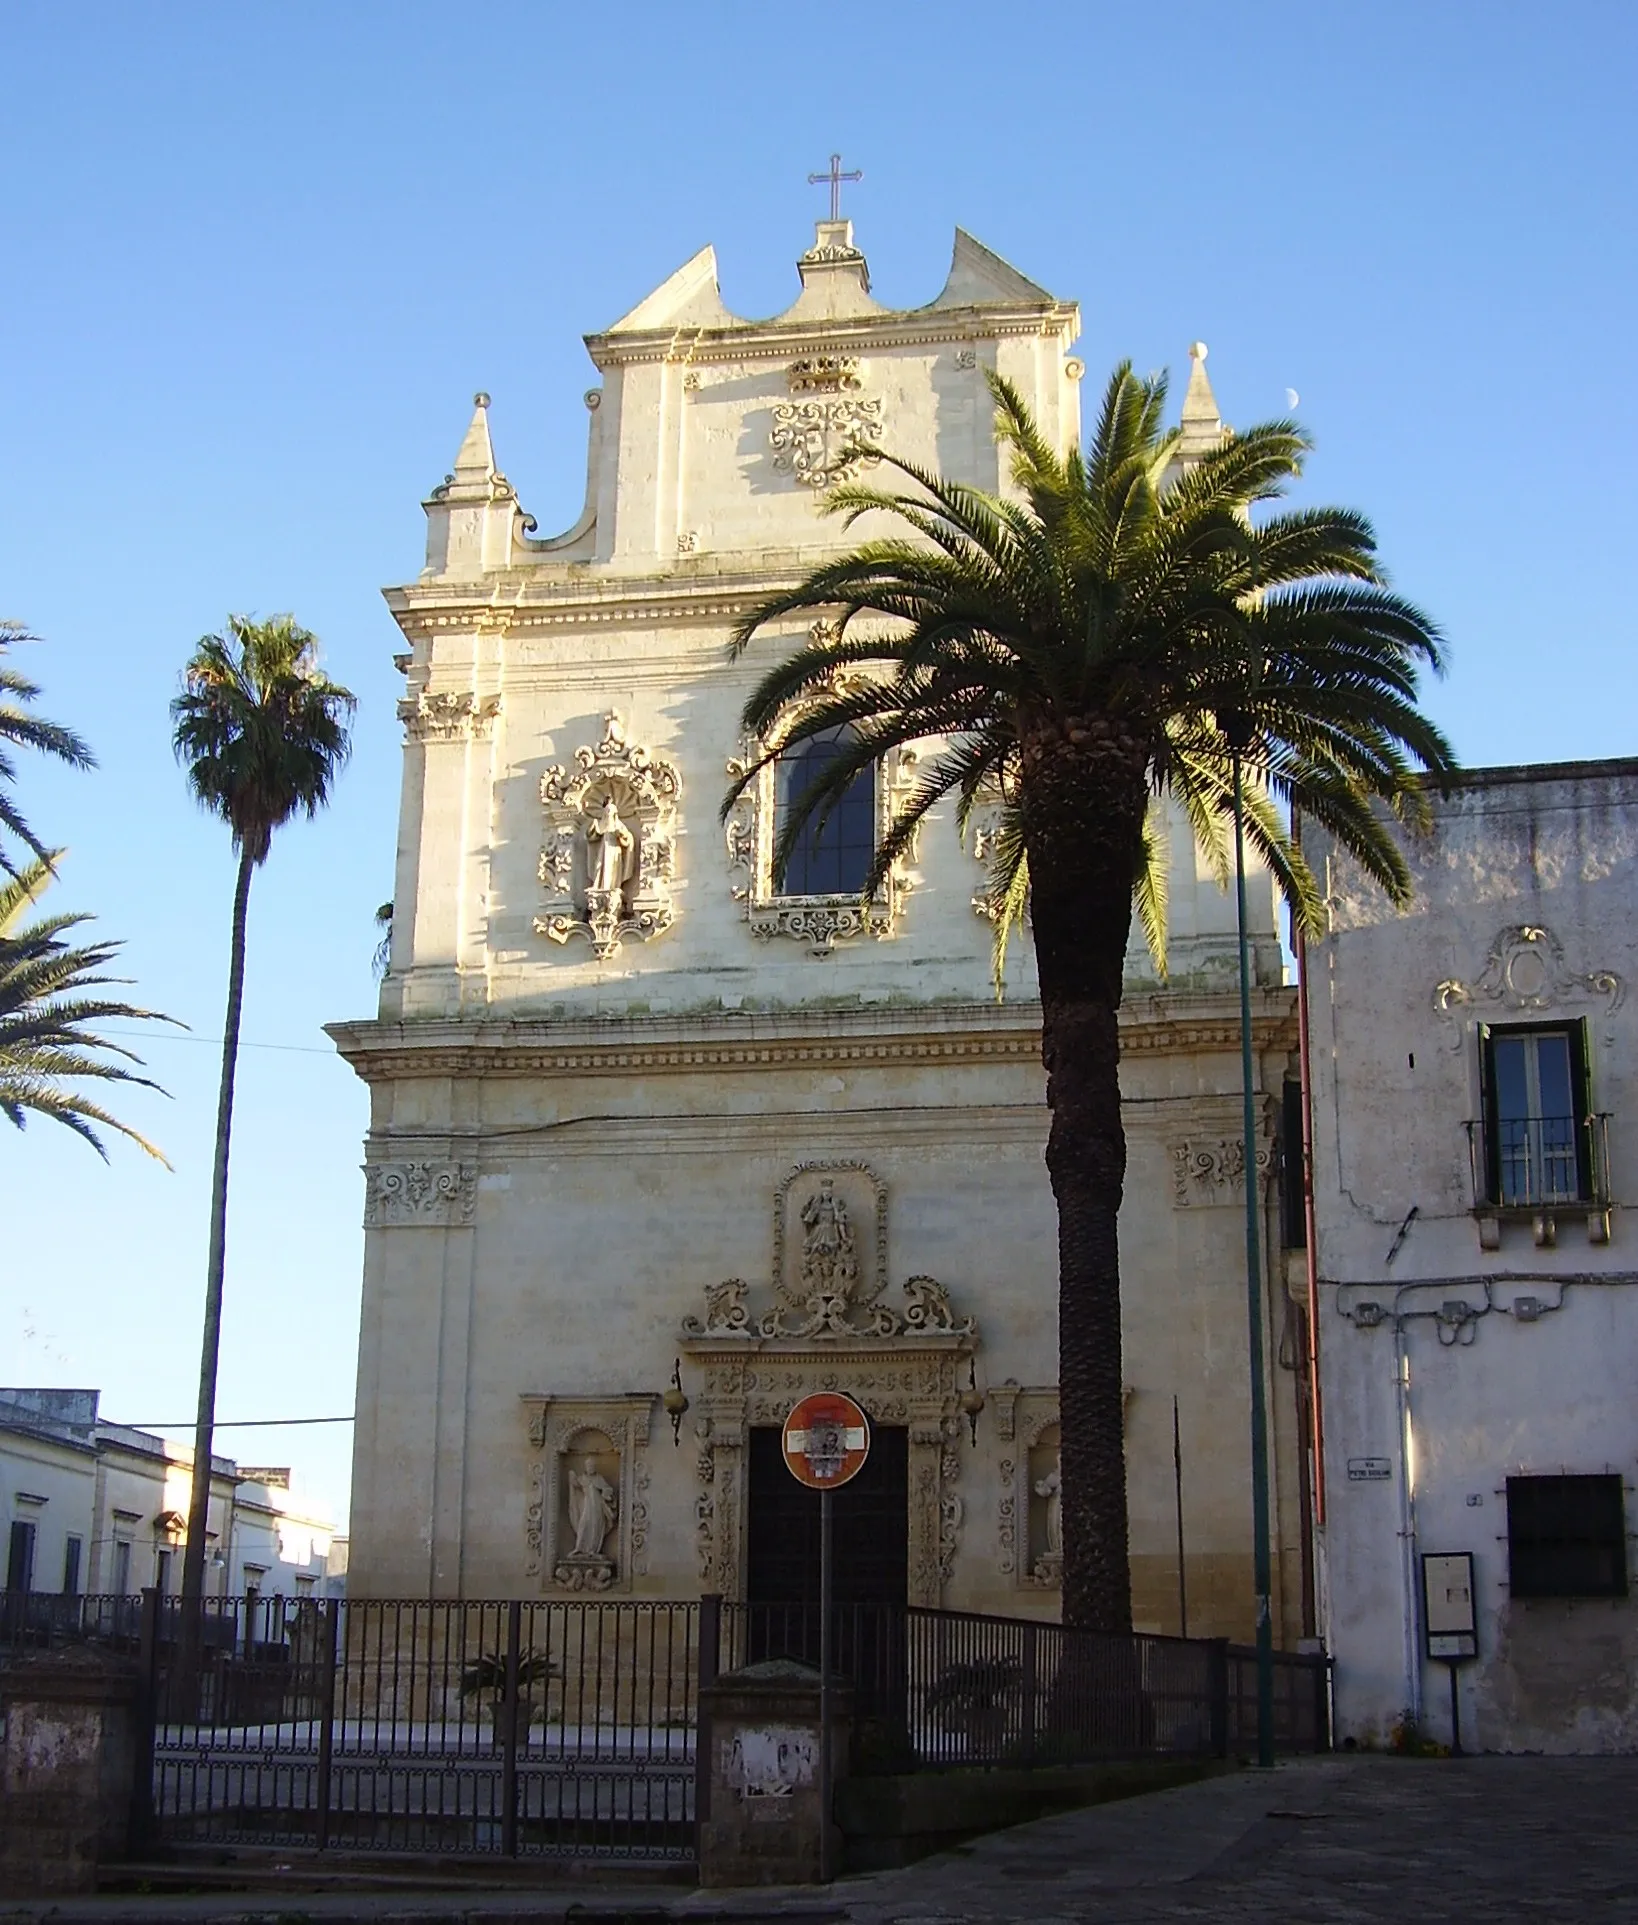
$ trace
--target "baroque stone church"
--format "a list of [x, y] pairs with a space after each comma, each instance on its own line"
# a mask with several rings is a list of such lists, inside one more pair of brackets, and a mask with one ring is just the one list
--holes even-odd
[[[983, 371], [1010, 376], [1054, 438], [1080, 434], [1079, 314], [960, 231], [944, 289], [913, 310], [879, 306], [849, 221], [820, 221], [791, 306], [769, 321], [729, 313], [707, 247], [587, 346], [593, 365], [585, 510], [567, 532], [543, 539], [495, 461], [485, 395], [427, 511], [426, 568], [386, 597], [404, 636], [404, 762], [391, 961], [376, 1017], [330, 1031], [372, 1093], [350, 1587], [359, 1596], [799, 1596], [815, 1581], [803, 1493], [781, 1465], [777, 1426], [804, 1392], [847, 1390], [875, 1425], [867, 1471], [838, 1496], [839, 1596], [1053, 1616], [1059, 1568], [1055, 1211], [1042, 1156], [1048, 1123], [1027, 937], [996, 1000], [981, 887], [989, 823], [937, 816], [867, 904], [859, 890], [872, 842], [914, 777], [910, 755], [888, 759], [774, 876], [775, 823], [804, 764], [774, 763], [721, 821], [725, 786], [764, 745], [743, 739], [738, 716], [753, 681], [804, 636], [794, 623], [728, 662], [731, 624], [850, 537], [819, 510], [826, 486], [890, 451], [988, 489], [1004, 489]], [[1243, 1183], [1265, 1197], [1278, 1641], [1309, 1629], [1292, 1256], [1282, 1249], [1278, 1138], [1298, 1038], [1267, 875], [1252, 874], [1261, 1137], [1248, 1158], [1241, 1128], [1233, 905], [1173, 823], [1169, 980], [1132, 949], [1122, 1051], [1130, 1166], [1121, 1229], [1135, 1618], [1144, 1629], [1179, 1630], [1185, 1577], [1189, 1632], [1246, 1636], [1252, 1625]], [[1209, 446], [1223, 430], [1198, 348], [1184, 405], [1185, 449]]]

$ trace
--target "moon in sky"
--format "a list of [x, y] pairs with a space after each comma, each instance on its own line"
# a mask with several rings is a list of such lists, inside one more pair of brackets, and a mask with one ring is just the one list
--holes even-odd
[[1294, 388], [1286, 387], [1285, 392], [1286, 405], [1289, 410], [1295, 410], [1300, 401], [1300, 395]]

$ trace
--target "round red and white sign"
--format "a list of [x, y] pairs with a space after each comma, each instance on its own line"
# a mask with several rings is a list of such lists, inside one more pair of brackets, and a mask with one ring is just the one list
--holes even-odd
[[859, 1405], [842, 1393], [819, 1392], [802, 1399], [789, 1414], [783, 1428], [782, 1442], [786, 1465], [799, 1482], [816, 1489], [834, 1489], [850, 1481], [864, 1465], [870, 1449], [869, 1419]]

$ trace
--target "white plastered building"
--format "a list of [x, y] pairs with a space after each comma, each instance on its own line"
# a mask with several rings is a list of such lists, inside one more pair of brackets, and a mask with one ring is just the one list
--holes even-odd
[[1406, 1714], [1441, 1740], [1452, 1736], [1447, 1663], [1431, 1652], [1421, 1558], [1472, 1555], [1477, 1655], [1457, 1666], [1463, 1740], [1470, 1749], [1630, 1750], [1638, 1739], [1638, 1612], [1628, 1591], [1638, 1447], [1638, 1270], [1631, 1245], [1638, 1063], [1638, 761], [1470, 770], [1433, 806], [1433, 834], [1406, 840], [1416, 899], [1399, 913], [1323, 835], [1304, 836], [1327, 893], [1329, 931], [1308, 957], [1327, 1500], [1321, 1541], [1325, 1627], [1335, 1655], [1339, 1733], [1382, 1742]]

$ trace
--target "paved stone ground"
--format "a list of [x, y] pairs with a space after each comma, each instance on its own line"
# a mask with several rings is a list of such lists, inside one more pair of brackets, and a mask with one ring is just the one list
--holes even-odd
[[1485, 1758], [1421, 1762], [1364, 1756], [1292, 1763], [1267, 1776], [1248, 1773], [1056, 1818], [993, 1836], [916, 1868], [838, 1886], [852, 1925], [991, 1925], [992, 1920], [1057, 1925], [1160, 1925], [1160, 1921], [1278, 1921], [1284, 1925], [1354, 1925], [1355, 1920], [1434, 1925], [1446, 1920], [1638, 1921], [1638, 1759]]
[[1279, 1925], [1442, 1925], [1442, 1921], [1575, 1921], [1577, 1925], [1638, 1925], [1638, 1759], [1500, 1758], [1414, 1762], [1372, 1756], [1289, 1762], [1270, 1774], [1243, 1773], [1022, 1826], [902, 1871], [842, 1880], [829, 1891], [716, 1894], [654, 1887], [624, 1892], [587, 1881], [570, 1890], [227, 1893], [0, 1905], [0, 1923], [50, 1919], [53, 1925], [116, 1925], [116, 1921], [286, 1921], [354, 1918], [387, 1925], [477, 1925], [477, 1921], [647, 1925], [647, 1921], [808, 1921], [808, 1925], [1229, 1925], [1277, 1920]]

